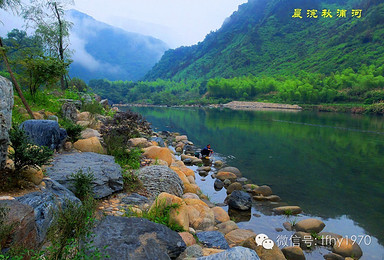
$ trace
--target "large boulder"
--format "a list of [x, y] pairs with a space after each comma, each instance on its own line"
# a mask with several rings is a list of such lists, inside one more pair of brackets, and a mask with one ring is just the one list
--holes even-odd
[[176, 224], [180, 226], [185, 230], [189, 230], [189, 220], [188, 209], [185, 202], [180, 198], [174, 195], [164, 192], [163, 191], [156, 199], [149, 210], [149, 214], [151, 214], [163, 209], [172, 205], [178, 205], [177, 208], [171, 208], [169, 211], [169, 224]]
[[44, 241], [47, 231], [54, 221], [55, 213], [57, 211], [60, 209], [65, 209], [68, 202], [81, 203], [79, 199], [75, 197], [73, 193], [57, 182], [53, 180], [49, 179], [44, 179], [45, 187], [42, 191], [30, 193], [16, 199], [19, 202], [31, 206], [34, 210], [34, 215], [37, 228], [38, 237], [37, 240], [40, 245]]
[[299, 246], [289, 246], [291, 247], [286, 247], [281, 249], [283, 253], [287, 260], [304, 260], [306, 259], [303, 251]]
[[103, 154], [104, 152], [104, 150], [100, 142], [99, 138], [95, 137], [90, 137], [92, 138], [78, 140], [78, 141], [73, 144], [75, 149], [76, 149], [82, 152], [90, 152]]
[[69, 120], [73, 122], [75, 122], [77, 119], [77, 109], [74, 103], [72, 102], [65, 102], [62, 106], [61, 110], [64, 118]]
[[106, 216], [94, 230], [93, 246], [103, 252], [109, 255], [111, 260], [133, 259], [137, 260], [158, 259], [172, 259], [176, 258], [185, 250], [186, 246], [180, 235], [176, 232], [163, 225], [154, 223], [146, 219], [138, 218], [127, 218], [111, 216]]
[[155, 165], [151, 166], [144, 167], [140, 169], [138, 177], [142, 182], [147, 191], [151, 194], [152, 197], [156, 197], [162, 192], [166, 192], [180, 197], [183, 195], [183, 191], [184, 187], [183, 183], [177, 174], [172, 170], [166, 166]]
[[42, 146], [46, 146], [53, 150], [61, 147], [64, 143], [66, 139], [67, 135], [66, 131], [60, 128], [58, 123], [56, 121], [48, 120], [27, 120], [20, 125], [20, 129], [24, 129], [30, 140], [37, 145]]
[[301, 213], [302, 211], [302, 209], [298, 206], [280, 206], [282, 207], [277, 207], [272, 209], [273, 212], [278, 215], [284, 215], [282, 214], [289, 215], [296, 215]]
[[234, 259], [261, 260], [258, 256], [255, 251], [248, 248], [243, 248], [245, 247], [237, 246], [239, 247], [234, 247], [223, 252], [218, 253], [203, 257], [200, 257], [196, 259], [198, 260], [223, 260]]
[[229, 220], [231, 221], [224, 222], [217, 225], [218, 231], [224, 234], [224, 235], [232, 231], [233, 230], [238, 229], [238, 228], [237, 224], [233, 221]]
[[14, 101], [13, 98], [13, 87], [10, 81], [0, 75], [0, 134], [0, 171], [5, 168], [8, 148], [9, 142], [9, 135], [8, 133], [11, 127], [12, 121], [12, 110]]
[[225, 168], [221, 168], [218, 172], [218, 173], [223, 172], [229, 172], [233, 173], [238, 177], [242, 177], [242, 175], [239, 169], [235, 167], [223, 167]]
[[252, 201], [251, 196], [247, 193], [243, 191], [236, 190], [232, 192], [228, 199], [228, 203], [229, 207], [234, 209], [241, 210], [249, 210], [252, 206]]
[[220, 172], [216, 174], [216, 178], [222, 181], [224, 181], [228, 179], [230, 181], [235, 181], [237, 178], [236, 174], [229, 172]]
[[167, 162], [169, 167], [172, 163], [172, 155], [169, 149], [167, 148], [161, 148], [157, 146], [150, 146], [152, 147], [148, 147], [143, 154], [143, 156], [144, 156], [151, 159], [155, 159], [162, 160]]
[[334, 245], [332, 251], [335, 253], [340, 255], [344, 257], [352, 257], [355, 259], [360, 259], [363, 254], [363, 253], [360, 247], [357, 242], [347, 238], [339, 238]]
[[187, 205], [187, 210], [190, 223], [189, 223], [191, 227], [192, 227], [196, 230], [208, 230], [214, 227], [215, 221], [214, 213], [209, 207], [206, 203], [198, 199], [184, 199], [184, 200]]
[[249, 248], [254, 250], [260, 258], [262, 260], [286, 260], [285, 256], [284, 255], [278, 246], [277, 246], [275, 242], [272, 248], [273, 249], [267, 249], [262, 246], [264, 245], [257, 245], [255, 239], [255, 237], [251, 237], [241, 243], [241, 246]]
[[147, 147], [152, 146], [152, 144], [145, 138], [132, 138], [128, 140], [129, 146], [134, 147], [146, 148]]
[[221, 223], [226, 222], [230, 220], [230, 218], [228, 214], [223, 208], [219, 207], [213, 207], [212, 210], [214, 212], [215, 220], [216, 222]]
[[300, 221], [294, 225], [294, 229], [297, 231], [301, 231], [309, 233], [319, 233], [323, 230], [325, 226], [324, 222], [318, 219], [311, 218], [309, 219], [305, 219]]
[[85, 173], [89, 171], [93, 173], [95, 178], [92, 183], [93, 187], [94, 197], [98, 199], [108, 196], [123, 189], [123, 180], [120, 166], [114, 162], [114, 157], [95, 153], [86, 153], [63, 154], [56, 157], [51, 167], [47, 168], [46, 175], [50, 177], [71, 190], [73, 190], [73, 182], [70, 178], [70, 174], [83, 170]]
[[225, 238], [221, 232], [217, 231], [205, 231], [196, 233], [198, 239], [204, 246], [212, 248], [224, 249], [228, 249], [230, 247], [229, 246]]
[[252, 238], [256, 237], [256, 234], [253, 232], [249, 230], [241, 229], [236, 229], [230, 232], [225, 235], [225, 238], [229, 244], [233, 244], [238, 245], [249, 238], [254, 237]]
[[37, 227], [35, 221], [35, 217], [34, 210], [31, 206], [27, 205], [21, 203], [16, 200], [0, 200], [0, 207], [8, 210], [7, 214], [5, 218], [5, 224], [11, 226], [12, 230], [10, 234], [11, 242], [12, 246], [21, 247], [28, 249], [36, 249], [38, 246], [38, 240]]
[[86, 129], [81, 132], [81, 139], [86, 139], [90, 138], [95, 137], [99, 139], [101, 138], [101, 134], [96, 130], [89, 128]]

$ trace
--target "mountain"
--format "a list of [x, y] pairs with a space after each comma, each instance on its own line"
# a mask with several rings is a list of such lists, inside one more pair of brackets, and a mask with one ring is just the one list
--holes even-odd
[[152, 37], [126, 31], [101, 22], [85, 14], [75, 10], [69, 10], [67, 14], [68, 19], [74, 24], [70, 34], [71, 49], [74, 49], [73, 60], [70, 69], [70, 73], [71, 77], [78, 77], [87, 81], [95, 78], [100, 79], [105, 78], [109, 80], [137, 80], [143, 77], [161, 57], [165, 50], [169, 49], [165, 43], [158, 39]]
[[[226, 20], [220, 29], [207, 35], [204, 41], [190, 47], [183, 47], [166, 51], [162, 58], [144, 78], [145, 80], [170, 79], [178, 81], [188, 79], [207, 79], [217, 77], [229, 78], [252, 74], [256, 76], [265, 75], [287, 75], [296, 74], [302, 71], [328, 74], [348, 68], [359, 69], [363, 64], [379, 66], [384, 63], [384, 5], [383, 0], [250, 0], [244, 4]], [[307, 17], [307, 10], [317, 9], [318, 19]], [[362, 18], [352, 17], [352, 9], [362, 9]], [[295, 9], [302, 9], [302, 19], [292, 17]], [[333, 18], [326, 18], [321, 16], [323, 9], [329, 9]], [[345, 18], [337, 17], [337, 9], [347, 10]]]

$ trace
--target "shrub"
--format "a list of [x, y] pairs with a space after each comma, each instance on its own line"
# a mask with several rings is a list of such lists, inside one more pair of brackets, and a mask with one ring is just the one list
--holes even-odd
[[76, 142], [80, 137], [81, 132], [84, 130], [84, 127], [80, 125], [76, 124], [71, 121], [67, 119], [63, 119], [60, 124], [66, 131], [68, 136], [68, 140], [72, 142]]
[[[140, 132], [150, 135], [152, 132], [149, 124], [142, 116], [131, 111], [121, 112], [115, 114], [113, 118], [105, 121], [101, 129], [101, 134], [102, 132], [104, 138], [107, 139], [110, 137], [116, 137], [121, 138], [117, 141], [121, 141], [120, 146], [126, 146], [129, 139], [141, 136], [140, 135]], [[114, 140], [110, 138], [111, 142]]]
[[89, 112], [93, 115], [98, 114], [105, 114], [105, 111], [102, 105], [98, 102], [94, 100], [91, 102], [87, 103], [83, 102], [81, 110], [84, 112], [85, 111]]
[[53, 151], [47, 147], [43, 146], [39, 146], [34, 144], [29, 141], [28, 137], [23, 129], [21, 129], [17, 126], [13, 126], [10, 131], [10, 135], [11, 147], [15, 150], [8, 155], [14, 162], [15, 167], [16, 171], [20, 171], [23, 167], [29, 165], [33, 166], [34, 165], [41, 166], [47, 163], [52, 157]]
[[185, 231], [183, 227], [177, 224], [170, 221], [170, 211], [173, 209], [177, 209], [181, 206], [180, 205], [176, 203], [169, 205], [167, 205], [165, 200], [160, 202], [157, 198], [155, 201], [155, 207], [150, 207], [153, 209], [144, 211], [140, 214], [139, 215], [136, 211], [130, 210], [124, 215], [127, 217], [138, 217], [145, 218], [153, 222], [164, 225], [177, 232], [181, 232]]
[[124, 171], [123, 176], [122, 174], [123, 178], [124, 190], [127, 191], [132, 192], [142, 187], [142, 184], [138, 177], [136, 172], [134, 171], [126, 170], [128, 171]]
[[[86, 258], [81, 257], [82, 255], [86, 255], [84, 251], [84, 247], [81, 242], [89, 240], [91, 236], [91, 230], [94, 225], [95, 220], [93, 216], [96, 204], [94, 198], [89, 197], [80, 204], [66, 200], [66, 207], [57, 212], [54, 224], [49, 229], [47, 235], [48, 239], [51, 243], [51, 246], [46, 249], [44, 253], [46, 259], [102, 259], [99, 257], [99, 252], [94, 252], [95, 255], [90, 255]], [[88, 248], [89, 245], [85, 247]]]
[[81, 168], [78, 172], [74, 173], [71, 174], [70, 179], [73, 183], [74, 194], [82, 201], [88, 197], [93, 195], [93, 187], [92, 183], [95, 179], [93, 172], [92, 173], [90, 169], [89, 168], [87, 172], [84, 172]]

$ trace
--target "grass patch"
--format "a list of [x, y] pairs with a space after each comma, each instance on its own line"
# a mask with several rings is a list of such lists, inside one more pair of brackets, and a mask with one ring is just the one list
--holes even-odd
[[137, 190], [143, 187], [142, 183], [141, 182], [138, 177], [137, 172], [133, 170], [125, 170], [122, 175], [123, 176], [123, 180], [124, 190], [128, 192], [132, 192]]
[[60, 121], [61, 128], [62, 127], [66, 130], [68, 137], [68, 141], [73, 142], [73, 143], [79, 140], [81, 135], [81, 133], [85, 128], [82, 126], [74, 123], [70, 120], [66, 119], [64, 119]]
[[171, 210], [177, 210], [180, 206], [180, 205], [176, 203], [168, 205], [165, 200], [163, 200], [159, 201], [157, 198], [154, 203], [155, 203], [155, 206], [153, 206], [148, 210], [144, 211], [140, 214], [139, 215], [136, 211], [130, 210], [127, 211], [124, 216], [129, 217], [138, 217], [145, 218], [153, 222], [164, 225], [177, 232], [181, 232], [185, 231], [183, 227], [173, 222], [170, 218], [170, 214]]
[[92, 183], [95, 179], [94, 174], [89, 168], [85, 173], [81, 168], [78, 172], [74, 173], [71, 174], [69, 178], [73, 183], [73, 187], [75, 196], [79, 198], [79, 199], [83, 201], [88, 197], [89, 197], [93, 195], [93, 187]]

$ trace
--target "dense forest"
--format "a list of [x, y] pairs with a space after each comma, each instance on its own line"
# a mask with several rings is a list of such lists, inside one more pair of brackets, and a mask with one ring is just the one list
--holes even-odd
[[[158, 64], [146, 75], [145, 80], [156, 80], [157, 78], [179, 80], [200, 78], [207, 79], [218, 77], [229, 78], [247, 75], [285, 75], [296, 74], [302, 70], [307, 72], [329, 74], [349, 68], [356, 70], [364, 64], [369, 65], [380, 65], [384, 63], [384, 5], [383, 1], [350, 0], [346, 1], [336, 0], [317, 0], [312, 1], [302, 0], [252, 0], [240, 6], [238, 11], [232, 14], [218, 31], [209, 33], [203, 42], [190, 47], [184, 47], [167, 51]], [[317, 10], [317, 18], [307, 17], [307, 10]], [[301, 9], [301, 15], [302, 19], [293, 17], [294, 9]], [[346, 10], [345, 17], [338, 17], [337, 9]], [[322, 17], [322, 10], [329, 10], [332, 17]], [[352, 10], [362, 10], [361, 17], [352, 15]]]
[[[161, 104], [171, 105], [184, 103], [218, 103], [233, 100], [252, 100], [306, 104], [337, 103], [374, 104], [375, 108], [381, 107], [384, 99], [384, 39], [384, 4], [380, 1], [367, 1], [351, 0], [347, 1], [325, 0], [321, 1], [287, 0], [266, 1], [262, 0], [252, 0], [244, 4], [225, 21], [221, 29], [207, 35], [204, 41], [190, 47], [183, 47], [167, 51], [162, 58], [146, 76], [143, 82], [113, 82], [106, 80], [92, 80], [89, 85], [97, 92], [115, 102]], [[317, 18], [307, 17], [307, 10], [318, 10]], [[301, 18], [293, 18], [295, 9], [301, 9]], [[323, 17], [323, 9], [329, 10], [331, 17]], [[338, 17], [340, 9], [345, 10], [345, 17]], [[352, 15], [352, 10], [361, 10], [361, 17], [357, 14]]]

